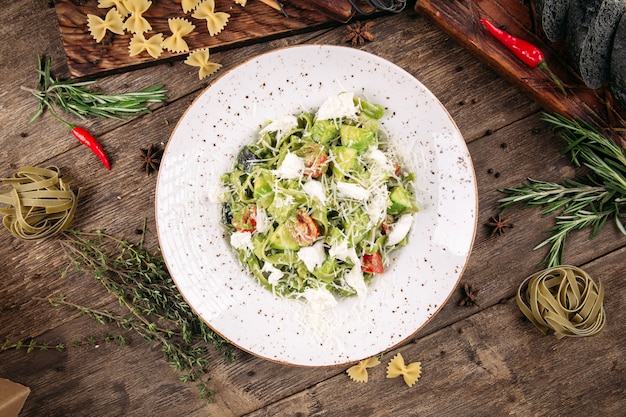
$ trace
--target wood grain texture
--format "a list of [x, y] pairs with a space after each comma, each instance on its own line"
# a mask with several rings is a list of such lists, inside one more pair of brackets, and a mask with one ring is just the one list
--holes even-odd
[[[626, 241], [611, 224], [590, 242], [586, 230], [572, 235], [567, 244], [566, 261], [578, 265], [605, 284], [608, 329], [595, 339], [557, 339], [540, 334], [519, 312], [512, 299], [521, 280], [538, 269], [544, 252], [532, 250], [553, 223], [535, 210], [512, 209], [504, 213], [515, 225], [504, 235], [493, 239], [484, 223], [494, 212], [500, 188], [519, 185], [527, 176], [554, 181], [575, 173], [561, 153], [562, 143], [540, 119], [541, 106], [482, 62], [424, 15], [408, 9], [401, 14], [373, 17], [375, 41], [359, 47], [399, 65], [419, 80], [439, 98], [458, 125], [468, 145], [477, 178], [479, 199], [478, 228], [475, 244], [461, 283], [471, 282], [481, 289], [476, 307], [460, 307], [461, 291], [457, 289], [433, 320], [401, 346], [385, 354], [381, 365], [371, 370], [368, 384], [350, 382], [344, 367], [304, 368], [281, 365], [238, 351], [236, 362], [228, 362], [220, 352], [210, 351], [209, 387], [216, 390], [215, 404], [200, 401], [193, 385], [180, 383], [179, 374], [166, 363], [157, 344], [148, 343], [131, 333], [129, 346], [107, 344], [29, 353], [11, 350], [0, 353], [0, 375], [32, 388], [20, 417], [147, 416], [231, 417], [238, 416], [468, 416], [614, 416], [625, 410], [626, 340], [623, 336], [626, 320], [623, 263]], [[54, 73], [63, 78], [70, 77], [55, 13], [46, 0], [10, 2], [1, 18], [0, 39], [21, 33], [14, 43], [0, 42], [0, 56], [16, 56], [15, 61], [0, 61], [0, 126], [0, 177], [10, 176], [19, 165], [57, 165], [83, 192], [73, 227], [86, 231], [103, 228], [111, 233], [137, 239], [134, 231], [148, 221], [147, 248], [158, 249], [154, 211], [156, 176], [139, 172], [138, 150], [152, 143], [165, 144], [187, 107], [214, 78], [198, 80], [196, 70], [178, 61], [164, 62], [103, 77], [96, 84], [106, 91], [125, 91], [165, 82], [169, 102], [153, 108], [153, 112], [131, 120], [88, 120], [83, 123], [94, 132], [113, 161], [112, 171], [106, 171], [90, 151], [74, 140], [64, 127], [48, 113], [31, 126], [26, 123], [37, 104], [20, 86], [34, 86], [37, 53], [52, 56]], [[67, 264], [57, 239], [22, 243], [0, 228], [0, 340], [33, 337], [45, 342], [70, 344], [87, 336], [117, 333], [119, 329], [101, 325], [78, 312], [52, 306], [41, 298], [62, 292], [72, 301], [109, 309], [116, 309], [116, 303], [90, 274], [75, 271], [65, 275], [60, 274]], [[300, 44], [339, 44], [348, 31], [344, 24], [219, 50], [212, 55], [226, 72], [252, 56], [277, 48]], [[423, 377], [410, 389], [399, 379], [385, 379], [386, 361], [400, 351], [407, 361], [422, 361]]]
[[[517, 0], [455, 0], [451, 1], [417, 0], [414, 10], [428, 17], [445, 32], [468, 49], [476, 56], [543, 106], [547, 111], [559, 113], [571, 118], [581, 118], [610, 133], [619, 144], [626, 145], [626, 134], [622, 131], [626, 121], [626, 110], [618, 106], [607, 84], [597, 89], [588, 88], [577, 73], [569, 59], [566, 45], [561, 42], [551, 42], [546, 38], [536, 17], [532, 1], [521, 2]], [[491, 35], [483, 30], [479, 18], [486, 18], [498, 26], [503, 27], [511, 34], [537, 45], [545, 53], [545, 60], [551, 69], [561, 80], [566, 88], [567, 97], [561, 93], [545, 72], [537, 68], [531, 68], [522, 63]]]
[[[201, 20], [191, 17], [192, 12], [184, 13], [180, 4], [170, 0], [155, 1], [144, 15], [153, 28], [145, 33], [146, 39], [160, 32], [166, 37], [172, 34], [167, 23], [169, 18], [184, 17], [195, 25], [194, 31], [184, 38], [191, 51], [203, 48], [220, 49], [294, 33], [305, 30], [309, 30], [334, 23], [332, 16], [339, 11], [329, 6], [316, 8], [304, 1], [292, 1], [284, 3], [284, 11], [287, 16], [257, 0], [250, 0], [244, 8], [229, 0], [215, 0], [215, 10], [230, 14], [227, 27], [214, 37], [209, 34], [205, 20]], [[77, 78], [99, 76], [112, 72], [125, 70], [148, 65], [153, 65], [157, 62], [184, 58], [188, 53], [175, 53], [165, 50], [159, 58], [155, 59], [145, 52], [131, 58], [128, 50], [131, 34], [118, 35], [108, 32], [108, 36], [98, 44], [89, 32], [86, 15], [91, 14], [104, 18], [107, 10], [98, 8], [98, 2], [94, 0], [85, 1], [55, 0], [55, 6], [64, 47], [71, 76]]]

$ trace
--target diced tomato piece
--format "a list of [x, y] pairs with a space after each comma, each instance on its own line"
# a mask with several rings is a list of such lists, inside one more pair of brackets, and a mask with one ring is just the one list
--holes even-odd
[[377, 253], [367, 254], [367, 253], [363, 255], [362, 260], [361, 270], [368, 273], [383, 274], [384, 270], [383, 262], [380, 253], [376, 252]]
[[286, 221], [285, 226], [294, 240], [299, 246], [303, 247], [312, 245], [319, 235], [319, 229], [317, 224], [313, 218], [305, 211], [301, 210], [297, 214]]
[[247, 206], [240, 212], [233, 215], [231, 222], [235, 229], [241, 232], [254, 232], [256, 229], [256, 205], [252, 204]]
[[398, 164], [394, 164], [394, 175], [397, 176], [400, 174], [401, 170], [401, 166]]

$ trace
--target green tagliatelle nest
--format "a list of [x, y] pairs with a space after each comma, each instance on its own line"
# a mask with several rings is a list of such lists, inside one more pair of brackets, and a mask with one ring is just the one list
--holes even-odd
[[74, 193], [70, 188], [71, 179], [59, 177], [59, 168], [54, 167], [42, 168], [25, 166], [21, 168], [10, 178], [1, 178], [2, 183], [8, 184], [13, 188], [0, 194], [0, 203], [6, 206], [0, 208], [0, 214], [4, 215], [3, 224], [15, 237], [26, 240], [36, 240], [57, 234], [68, 228], [73, 219], [77, 205], [78, 193]]
[[578, 267], [564, 265], [539, 271], [527, 278], [520, 286], [516, 297], [518, 306], [526, 317], [545, 334], [551, 329], [557, 338], [593, 336], [598, 334], [603, 330], [606, 320], [603, 304], [604, 289], [601, 283], [597, 285], [589, 275]]

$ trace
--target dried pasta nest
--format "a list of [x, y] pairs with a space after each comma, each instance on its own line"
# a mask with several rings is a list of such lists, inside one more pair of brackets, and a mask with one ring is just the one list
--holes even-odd
[[516, 297], [517, 303], [523, 314], [537, 327], [545, 334], [552, 330], [558, 339], [568, 336], [573, 337], [595, 336], [603, 330], [606, 320], [603, 304], [604, 289], [601, 283], [596, 284], [590, 276], [583, 270], [574, 266], [563, 265], [538, 272], [525, 279], [519, 288]]
[[19, 169], [12, 177], [0, 179], [2, 183], [11, 185], [11, 189], [0, 194], [0, 203], [6, 206], [0, 208], [0, 214], [4, 215], [3, 224], [15, 237], [26, 240], [35, 240], [55, 235], [67, 229], [72, 222], [76, 210], [79, 192], [75, 194], [70, 188], [71, 179], [60, 177], [59, 169], [55, 167], [43, 168], [25, 166]]

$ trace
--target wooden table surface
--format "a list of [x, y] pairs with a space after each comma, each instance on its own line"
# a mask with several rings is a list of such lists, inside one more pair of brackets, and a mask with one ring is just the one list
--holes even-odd
[[[494, 238], [484, 224], [495, 212], [500, 188], [519, 186], [526, 177], [557, 181], [575, 173], [567, 158], [561, 155], [563, 143], [541, 119], [542, 108], [445, 35], [433, 23], [409, 6], [400, 14], [375, 17], [371, 31], [376, 40], [357, 47], [388, 59], [414, 75], [437, 96], [457, 123], [469, 147], [477, 178], [479, 198], [478, 229], [470, 259], [457, 289], [439, 313], [421, 331], [383, 357], [381, 365], [371, 369], [368, 383], [356, 383], [347, 378], [346, 367], [300, 368], [270, 362], [237, 350], [235, 362], [226, 361], [220, 352], [210, 351], [210, 387], [216, 391], [214, 403], [208, 404], [198, 398], [193, 385], [179, 382], [179, 374], [166, 363], [158, 346], [135, 336], [127, 347], [109, 343], [34, 352], [11, 349], [0, 352], [0, 376], [31, 387], [21, 416], [488, 416], [623, 416], [626, 409], [626, 323], [624, 267], [626, 240], [611, 223], [591, 242], [585, 230], [568, 238], [564, 262], [580, 267], [604, 283], [607, 326], [598, 337], [557, 339], [539, 332], [521, 313], [515, 302], [516, 289], [526, 277], [542, 268], [543, 251], [532, 248], [547, 236], [545, 231], [555, 220], [541, 217], [536, 209], [513, 208], [505, 212], [515, 227]], [[22, 165], [57, 166], [81, 187], [81, 201], [72, 227], [85, 231], [100, 229], [136, 240], [135, 230], [147, 223], [146, 246], [157, 248], [154, 206], [156, 176], [138, 172], [137, 154], [151, 143], [166, 144], [174, 126], [190, 103], [213, 78], [199, 81], [195, 69], [180, 62], [162, 64], [101, 78], [100, 84], [104, 90], [118, 91], [165, 83], [168, 93], [168, 106], [158, 106], [153, 113], [130, 121], [93, 120], [85, 124], [100, 140], [112, 160], [112, 170], [107, 172], [93, 155], [70, 136], [65, 127], [48, 114], [30, 126], [27, 122], [37, 104], [20, 86], [35, 87], [37, 54], [45, 54], [53, 58], [53, 72], [62, 78], [69, 77], [54, 7], [50, 0], [3, 1], [0, 53], [0, 177], [9, 177]], [[0, 236], [0, 338], [14, 341], [31, 339], [71, 345], [73, 341], [114, 331], [75, 311], [51, 306], [44, 298], [61, 292], [83, 304], [105, 308], [114, 302], [90, 275], [77, 272], [61, 274], [68, 262], [56, 238], [34, 242], [19, 241], [2, 228]], [[341, 44], [348, 28], [340, 23], [332, 27], [228, 49], [211, 54], [227, 70], [264, 51], [295, 44]], [[400, 379], [385, 379], [386, 363], [399, 351], [408, 362], [422, 361], [422, 377], [411, 389]], [[478, 306], [459, 307], [465, 282], [479, 288]]]

